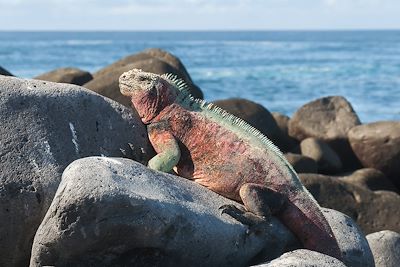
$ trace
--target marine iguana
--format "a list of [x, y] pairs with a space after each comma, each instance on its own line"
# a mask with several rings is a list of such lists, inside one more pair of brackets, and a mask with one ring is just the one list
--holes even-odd
[[[306, 248], [324, 253], [337, 258], [342, 258], [338, 244], [329, 225], [316, 201], [302, 184], [293, 168], [278, 149], [267, 137], [244, 121], [230, 114], [213, 104], [194, 98], [188, 93], [186, 84], [175, 76], [170, 74], [159, 75], [134, 69], [122, 74], [119, 80], [121, 94], [131, 97], [132, 105], [137, 111], [143, 123], [147, 125], [149, 139], [157, 154], [149, 161], [148, 166], [153, 169], [165, 172], [175, 171], [178, 175], [192, 180], [226, 197], [243, 203], [247, 210], [259, 216], [267, 216], [271, 210], [293, 232]], [[240, 220], [239, 212], [235, 212], [234, 207], [222, 207], [228, 214]], [[277, 203], [282, 202], [276, 207], [270, 201]]]

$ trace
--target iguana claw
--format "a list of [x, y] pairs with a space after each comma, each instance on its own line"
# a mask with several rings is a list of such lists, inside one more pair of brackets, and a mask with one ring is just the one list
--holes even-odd
[[256, 225], [265, 220], [265, 218], [261, 216], [258, 216], [252, 213], [245, 210], [244, 208], [240, 207], [240, 208], [232, 204], [227, 204], [220, 207], [218, 208], [223, 211], [221, 211], [221, 215], [226, 214], [230, 216], [241, 223], [248, 226], [252, 226]]

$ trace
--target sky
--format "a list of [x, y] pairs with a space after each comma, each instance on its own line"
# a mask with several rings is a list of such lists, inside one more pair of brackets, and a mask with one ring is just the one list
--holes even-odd
[[400, 0], [168, 0], [41, 0], [0, 0], [0, 30], [130, 30], [135, 31], [144, 30], [336, 30], [365, 29], [400, 29]]

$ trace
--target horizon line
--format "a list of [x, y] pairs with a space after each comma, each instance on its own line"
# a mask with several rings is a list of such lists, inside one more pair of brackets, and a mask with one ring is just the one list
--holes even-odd
[[0, 29], [0, 32], [335, 32], [342, 31], [340, 32], [361, 31], [400, 31], [400, 27], [398, 28], [338, 28], [316, 29], [311, 28], [309, 29], [135, 29], [131, 30], [111, 29], [59, 29], [61, 30], [53, 29]]

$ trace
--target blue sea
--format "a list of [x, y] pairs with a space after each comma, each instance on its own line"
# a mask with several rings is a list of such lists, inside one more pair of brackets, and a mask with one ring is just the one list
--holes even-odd
[[0, 65], [17, 76], [30, 78], [45, 72], [61, 67], [72, 66], [93, 72], [123, 57], [151, 47], [157, 47], [168, 50], [180, 58], [195, 82], [204, 91], [206, 100], [213, 100], [234, 97], [246, 98], [262, 104], [271, 111], [278, 111], [290, 116], [302, 105], [319, 97], [333, 95], [341, 95], [349, 99], [363, 123], [381, 120], [400, 120], [400, 31], [269, 31], [213, 32], [201, 31], [199, 32], [0, 32]]

